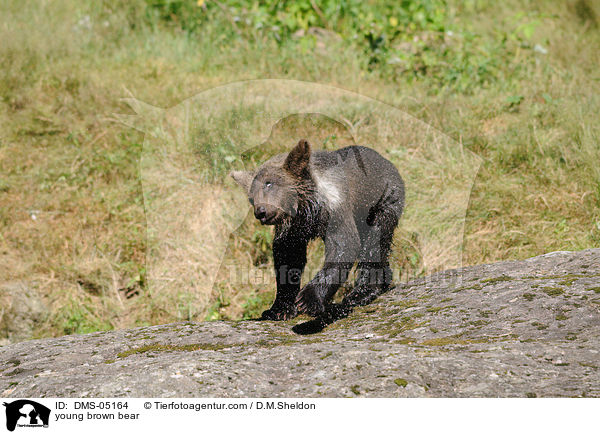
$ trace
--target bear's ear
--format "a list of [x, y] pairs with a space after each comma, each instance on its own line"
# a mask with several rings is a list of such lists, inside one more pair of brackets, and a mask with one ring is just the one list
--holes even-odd
[[293, 175], [299, 177], [305, 176], [308, 172], [311, 152], [311, 148], [309, 142], [303, 138], [297, 144], [289, 153], [283, 165], [284, 169]]
[[249, 192], [251, 184], [254, 177], [254, 173], [250, 171], [231, 171], [230, 175], [239, 185], [243, 187], [247, 194]]

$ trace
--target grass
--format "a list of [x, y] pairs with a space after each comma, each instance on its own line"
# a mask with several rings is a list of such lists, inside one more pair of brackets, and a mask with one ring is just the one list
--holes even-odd
[[[416, 29], [408, 41], [401, 35], [377, 47], [352, 39], [353, 30], [341, 21], [325, 22], [326, 31], [303, 37], [276, 38], [253, 27], [232, 24], [231, 16], [207, 1], [207, 21], [198, 29], [187, 29], [158, 15], [146, 2], [79, 2], [63, 0], [50, 2], [0, 2], [0, 60], [0, 282], [30, 280], [44, 298], [51, 312], [34, 334], [39, 337], [186, 320], [253, 317], [269, 304], [273, 296], [269, 233], [248, 218], [228, 239], [226, 259], [265, 271], [266, 281], [244, 285], [228, 285], [225, 265], [201, 261], [197, 277], [174, 287], [157, 285], [152, 262], [160, 242], [146, 234], [145, 179], [138, 170], [145, 135], [114, 120], [114, 113], [133, 113], [120, 99], [131, 95], [158, 107], [172, 107], [202, 91], [243, 79], [284, 78], [318, 82], [357, 92], [398, 108], [429, 125], [483, 158], [468, 200], [464, 240], [451, 249], [462, 251], [464, 265], [527, 257], [555, 250], [577, 250], [600, 245], [600, 136], [596, 113], [600, 112], [599, 32], [600, 9], [590, 0], [553, 1], [461, 2], [448, 0], [445, 14]], [[425, 249], [416, 228], [443, 233], [442, 219], [436, 220], [436, 201], [413, 207], [397, 237], [393, 263], [406, 274], [419, 275], [447, 262], [444, 244]], [[350, 127], [312, 118], [296, 118], [272, 132], [272, 151], [297, 128], [322, 146], [335, 148], [351, 141]], [[226, 112], [211, 136], [196, 135], [188, 155], [209, 166], [234, 154], [244, 135], [223, 141], [229, 123]], [[423, 184], [442, 185], [444, 171], [459, 175], [459, 163], [433, 171], [411, 166], [407, 176]], [[404, 144], [426, 142], [421, 123], [406, 124]], [[186, 259], [184, 250], [163, 251], [175, 273]], [[357, 130], [377, 146], [381, 126], [366, 123]], [[248, 135], [257, 121], [258, 108], [240, 114]], [[218, 267], [214, 289], [200, 278], [208, 266]], [[202, 216], [211, 211], [181, 199], [180, 208]], [[317, 268], [323, 245], [313, 244], [310, 268]], [[245, 164], [252, 165], [264, 159], [267, 151], [248, 155]], [[441, 25], [458, 37], [450, 40], [437, 29]], [[150, 212], [148, 227], [169, 227], [153, 223]], [[193, 231], [205, 230], [200, 220]], [[399, 53], [411, 53], [396, 63]], [[405, 162], [408, 157], [387, 155]], [[389, 32], [388, 23], [378, 31]]]

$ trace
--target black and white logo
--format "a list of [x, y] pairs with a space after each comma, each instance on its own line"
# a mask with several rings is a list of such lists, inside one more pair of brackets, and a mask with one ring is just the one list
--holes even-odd
[[10, 403], [2, 403], [6, 408], [6, 426], [9, 431], [14, 431], [16, 427], [48, 427], [51, 410], [43, 405], [31, 400], [21, 399], [23, 400], [17, 400]]

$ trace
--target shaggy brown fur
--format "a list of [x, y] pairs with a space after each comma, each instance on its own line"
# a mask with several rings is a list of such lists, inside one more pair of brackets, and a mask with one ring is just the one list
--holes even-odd
[[[277, 288], [276, 299], [272, 307], [262, 314], [262, 319], [283, 320], [293, 318], [300, 312], [316, 317], [315, 325], [320, 329], [339, 318], [346, 316], [354, 306], [368, 303], [389, 287], [392, 275], [388, 259], [393, 234], [404, 207], [404, 184], [396, 168], [374, 150], [364, 147], [352, 146], [330, 152], [323, 151], [311, 152], [310, 143], [301, 139], [290, 153], [277, 155], [252, 172], [235, 171], [230, 174], [246, 190], [256, 218], [263, 224], [275, 226], [273, 249]], [[323, 268], [301, 289], [300, 280], [306, 261], [307, 242], [315, 238], [322, 238], [325, 244], [325, 260]], [[357, 262], [357, 277], [353, 288], [339, 305], [331, 303], [334, 294], [347, 279], [351, 268]]]

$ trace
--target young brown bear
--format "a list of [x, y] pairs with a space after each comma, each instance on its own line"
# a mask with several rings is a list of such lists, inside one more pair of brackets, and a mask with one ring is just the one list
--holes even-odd
[[[290, 153], [275, 156], [253, 171], [235, 171], [230, 174], [246, 191], [255, 216], [262, 224], [275, 226], [273, 250], [277, 289], [275, 303], [261, 315], [264, 320], [288, 320], [302, 312], [315, 317], [322, 327], [349, 314], [353, 307], [369, 303], [390, 286], [392, 275], [388, 260], [393, 234], [404, 207], [404, 183], [395, 166], [371, 148], [352, 146], [330, 152], [322, 151], [312, 152], [307, 140], [300, 140]], [[323, 268], [300, 290], [300, 279], [306, 263], [306, 253], [309, 240], [320, 238], [325, 242], [325, 259]], [[346, 280], [354, 262], [358, 262], [356, 280], [353, 288], [339, 305], [331, 303], [332, 297]]]

